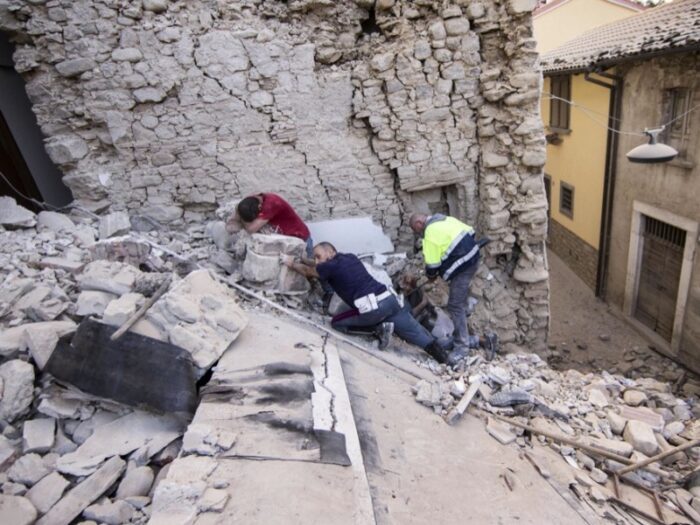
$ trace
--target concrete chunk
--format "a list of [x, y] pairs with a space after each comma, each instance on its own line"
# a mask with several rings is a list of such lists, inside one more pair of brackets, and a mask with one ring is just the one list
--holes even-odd
[[632, 445], [624, 441], [620, 441], [611, 439], [589, 437], [588, 440], [589, 445], [626, 457], [630, 457], [634, 449]]
[[486, 429], [488, 433], [503, 445], [507, 445], [515, 441], [516, 435], [511, 431], [511, 427], [505, 423], [489, 417]]
[[31, 525], [36, 519], [37, 515], [37, 511], [29, 500], [24, 497], [0, 494], [0, 523], [7, 525]]
[[100, 291], [87, 290], [80, 293], [77, 300], [76, 307], [76, 314], [82, 316], [102, 316], [108, 304], [118, 297], [114, 294]]
[[130, 318], [135, 313], [138, 308], [145, 300], [144, 296], [138, 293], [127, 293], [109, 303], [103, 313], [103, 322], [115, 326], [120, 326]]
[[117, 456], [107, 461], [101, 468], [69, 492], [57, 503], [38, 521], [36, 525], [69, 525], [88, 506], [107, 491], [119, 478], [125, 469], [126, 462]]
[[41, 514], [45, 514], [61, 497], [66, 489], [70, 484], [66, 479], [57, 472], [53, 472], [45, 477], [37, 483], [27, 492], [26, 496]]
[[127, 471], [117, 490], [116, 497], [120, 499], [124, 499], [130, 497], [135, 497], [146, 496], [150, 491], [154, 478], [154, 472], [150, 467], [146, 466], [132, 468]]
[[657, 453], [659, 449], [659, 445], [655, 437], [654, 432], [650, 426], [643, 422], [634, 420], [629, 420], [623, 434], [625, 441], [632, 445], [634, 449], [648, 456], [651, 456]]
[[663, 430], [665, 423], [663, 416], [646, 407], [633, 407], [622, 405], [620, 408], [620, 417], [621, 417], [627, 420], [634, 420], [643, 422], [650, 426], [654, 431], [659, 432]]
[[16, 202], [12, 197], [0, 196], [0, 225], [8, 227], [14, 227], [29, 228], [35, 226], [36, 222], [34, 213], [18, 204]]
[[18, 459], [14, 463], [7, 472], [8, 478], [12, 481], [23, 484], [28, 486], [32, 486], [44, 477], [49, 474], [50, 470], [40, 456], [34, 453], [24, 455]]
[[27, 324], [23, 325], [24, 331], [22, 338], [22, 347], [28, 349], [35, 363], [40, 370], [44, 368], [56, 346], [59, 338], [74, 332], [77, 326], [75, 322], [70, 321], [51, 321]]
[[55, 438], [56, 421], [52, 418], [39, 418], [25, 421], [23, 427], [23, 447], [25, 453], [32, 452], [37, 452], [41, 453], [48, 452], [53, 446]]
[[27, 362], [16, 359], [6, 362], [0, 366], [0, 379], [3, 385], [2, 396], [0, 399], [0, 418], [11, 422], [24, 412], [30, 405], [33, 399], [33, 391], [35, 374], [33, 366]]
[[129, 232], [131, 228], [131, 225], [128, 214], [124, 212], [116, 212], [101, 216], [99, 224], [99, 235], [100, 239], [105, 239], [116, 236], [125, 234]]
[[56, 232], [73, 232], [76, 228], [76, 226], [70, 218], [66, 215], [61, 213], [50, 211], [41, 211], [37, 216], [37, 226]]
[[78, 284], [82, 290], [89, 290], [102, 291], [120, 295], [131, 292], [137, 279], [141, 276], [141, 272], [136, 268], [127, 264], [116, 262], [112, 262], [101, 260], [90, 262], [77, 277]]
[[116, 501], [114, 502], [107, 501], [92, 505], [86, 509], [83, 514], [85, 518], [91, 519], [101, 523], [105, 523], [109, 525], [118, 525], [129, 522], [134, 515], [135, 509], [130, 505], [124, 501]]

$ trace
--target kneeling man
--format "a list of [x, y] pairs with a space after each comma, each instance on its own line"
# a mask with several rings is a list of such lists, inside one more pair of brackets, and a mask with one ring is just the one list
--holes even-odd
[[319, 278], [327, 282], [340, 298], [354, 309], [334, 317], [332, 321], [333, 328], [346, 333], [373, 333], [380, 338], [380, 348], [385, 348], [389, 343], [392, 332], [408, 342], [420, 347], [439, 362], [454, 366], [467, 354], [463, 351], [449, 351], [438, 343], [434, 337], [407, 311], [401, 307], [395, 295], [370, 275], [360, 260], [353, 254], [338, 253], [333, 245], [323, 241], [313, 248], [314, 266], [295, 261], [290, 256], [282, 256], [282, 262], [292, 269], [305, 276]]

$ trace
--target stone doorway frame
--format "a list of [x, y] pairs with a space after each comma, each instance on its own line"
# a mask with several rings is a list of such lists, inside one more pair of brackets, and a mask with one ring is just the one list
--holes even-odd
[[[633, 204], [633, 211], [631, 225], [623, 311], [628, 320], [637, 328], [652, 339], [658, 345], [675, 355], [679, 354], [682, 337], [682, 331], [690, 285], [693, 263], [699, 228], [698, 222], [675, 214], [657, 207], [635, 200]], [[636, 303], [643, 247], [643, 215], [648, 216], [686, 231], [686, 236], [675, 311], [672, 336], [670, 343], [634, 318], [634, 309]]]

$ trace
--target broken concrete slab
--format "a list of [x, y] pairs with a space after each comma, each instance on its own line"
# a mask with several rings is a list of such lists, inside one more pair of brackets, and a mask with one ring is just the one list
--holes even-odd
[[22, 340], [24, 333], [24, 326], [17, 326], [1, 330], [0, 331], [0, 356], [8, 356], [20, 350], [22, 346]]
[[25, 453], [34, 452], [44, 453], [49, 451], [54, 445], [56, 425], [56, 420], [52, 418], [37, 418], [39, 419], [27, 420], [24, 422], [22, 435], [23, 439], [23, 450]]
[[25, 497], [0, 494], [0, 523], [7, 525], [31, 525], [36, 519], [37, 515], [37, 511], [31, 502]]
[[5, 196], [0, 196], [0, 225], [10, 228], [30, 228], [35, 226], [36, 224], [35, 214], [17, 203], [13, 198]]
[[57, 472], [53, 472], [46, 476], [37, 483], [27, 492], [26, 496], [41, 514], [45, 514], [61, 497], [65, 491], [70, 486], [70, 482]]
[[120, 262], [132, 265], [138, 267], [142, 264], [147, 262], [152, 252], [152, 246], [144, 241], [127, 235], [123, 236], [104, 239], [91, 245], [89, 249], [92, 260], [103, 260]]
[[624, 457], [630, 457], [634, 449], [632, 445], [624, 441], [602, 438], [588, 437], [588, 444], [590, 445]]
[[131, 228], [131, 225], [128, 214], [124, 212], [114, 212], [100, 217], [99, 226], [99, 235], [100, 239], [106, 239], [111, 237], [123, 235], [129, 232]]
[[28, 349], [35, 363], [40, 370], [43, 370], [58, 342], [59, 338], [71, 334], [76, 330], [77, 326], [73, 321], [50, 321], [34, 323], [23, 325], [24, 331], [21, 341], [22, 347]]
[[80, 260], [75, 260], [64, 257], [43, 257], [38, 263], [39, 268], [48, 268], [66, 271], [74, 274], [79, 272], [82, 270], [86, 263]]
[[[247, 315], [240, 307], [237, 301], [235, 292], [225, 285], [213, 278], [207, 270], [196, 270], [172, 286], [170, 290], [153, 305], [146, 314], [146, 320], [155, 325], [170, 342], [186, 350], [201, 373], [213, 365], [247, 325]], [[135, 325], [135, 330], [139, 329], [142, 321]]]
[[[189, 354], [185, 349], [128, 331], [114, 342], [109, 339], [117, 328], [89, 319], [82, 321], [71, 343], [62, 339], [46, 365], [46, 370], [59, 380], [72, 385], [88, 393], [134, 406], [146, 406], [158, 411], [192, 413], [197, 403], [196, 387], [197, 371]], [[160, 370], [159, 374], [154, 374], [153, 370]]]
[[35, 374], [33, 366], [27, 362], [15, 359], [0, 365], [0, 383], [2, 386], [0, 401], [0, 420], [13, 421], [28, 409], [33, 399], [33, 391]]
[[106, 492], [119, 478], [125, 469], [127, 463], [116, 455], [110, 459], [93, 474], [70, 491], [57, 503], [38, 521], [36, 525], [68, 525], [80, 515], [82, 511]]
[[371, 217], [355, 217], [307, 223], [315, 245], [321, 242], [329, 242], [334, 245], [339, 252], [358, 254], [373, 253], [389, 253], [394, 251], [394, 246], [390, 239], [379, 226], [373, 223]]
[[154, 455], [174, 440], [181, 436], [184, 430], [184, 422], [180, 419], [169, 415], [160, 416], [141, 411], [135, 411], [108, 424], [98, 427], [86, 441], [74, 452], [65, 455], [58, 459], [56, 465], [58, 470], [63, 473], [79, 476], [91, 474], [108, 458], [119, 455], [126, 455], [138, 449], [144, 449], [145, 457], [150, 457]]
[[98, 260], [90, 263], [83, 269], [82, 273], [77, 276], [77, 280], [81, 290], [91, 290], [109, 292], [117, 295], [121, 295], [132, 291], [136, 282], [141, 276], [141, 272], [136, 268], [130, 265], [123, 263]]
[[112, 301], [118, 298], [118, 296], [111, 293], [100, 291], [87, 290], [81, 292], [76, 303], [76, 315], [83, 316], [102, 316], [107, 305]]
[[623, 404], [620, 408], [620, 417], [626, 420], [634, 420], [643, 422], [650, 426], [655, 432], [660, 432], [664, 429], [665, 421], [662, 415], [646, 407], [631, 407]]

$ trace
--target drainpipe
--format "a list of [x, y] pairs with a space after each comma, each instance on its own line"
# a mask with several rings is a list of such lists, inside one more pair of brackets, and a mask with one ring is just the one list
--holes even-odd
[[[601, 299], [605, 299], [607, 284], [607, 278], [612, 222], [613, 202], [616, 172], [619, 134], [609, 129], [607, 136], [603, 196], [603, 204], [601, 214], [601, 224], [599, 242], [599, 251], [597, 267], [595, 295]], [[599, 70], [585, 73], [585, 80], [610, 90], [610, 97], [608, 121], [608, 128], [619, 129], [622, 103], [623, 80], [621, 76], [610, 74]], [[609, 80], [610, 82], [591, 77], [591, 73]]]

